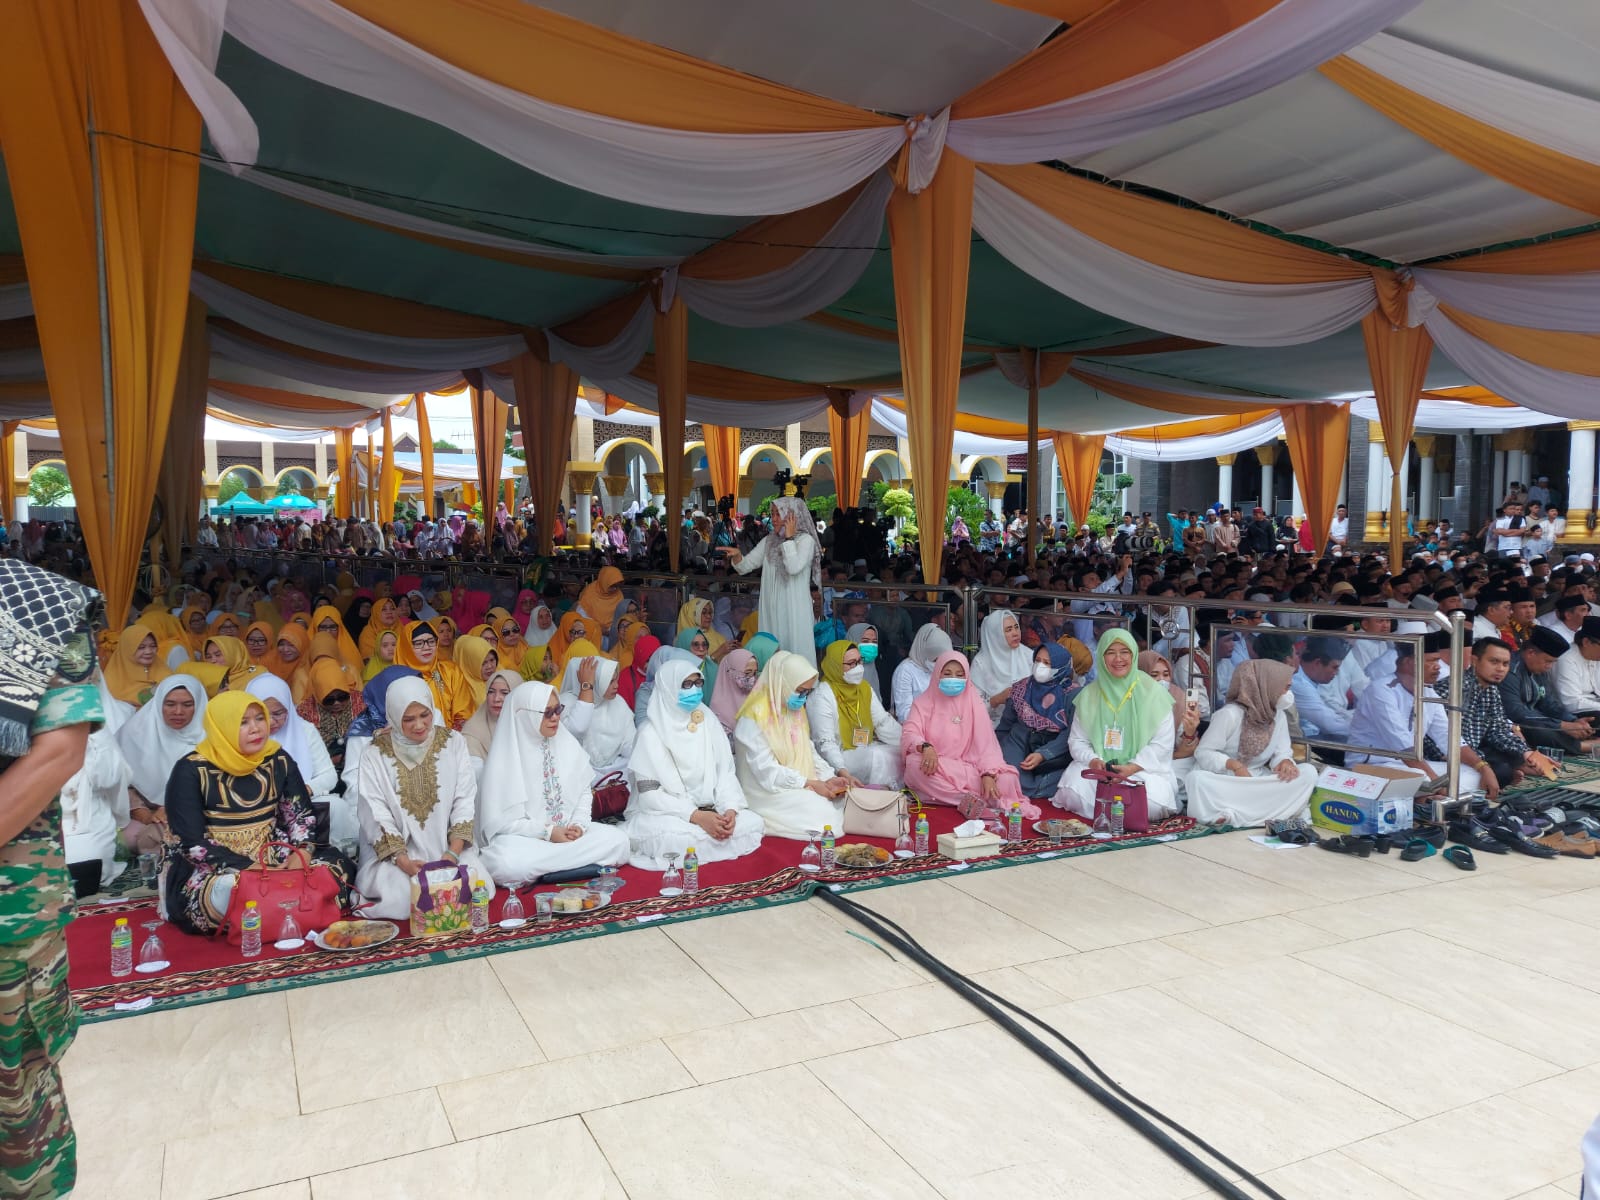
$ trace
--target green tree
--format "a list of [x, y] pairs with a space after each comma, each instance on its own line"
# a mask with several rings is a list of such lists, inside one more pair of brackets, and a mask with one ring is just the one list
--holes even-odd
[[230, 501], [247, 489], [247, 481], [240, 473], [231, 473], [223, 477], [219, 487], [217, 504], [224, 504]]
[[915, 516], [914, 498], [909, 490], [901, 488], [892, 488], [875, 483], [875, 487], [882, 486], [882, 491], [874, 496], [874, 506], [880, 516], [902, 521], [914, 520]]
[[458, 453], [462, 452], [460, 447], [453, 443], [445, 439], [436, 439], [433, 445], [433, 449], [437, 452]]
[[53, 507], [72, 494], [71, 484], [65, 472], [59, 468], [51, 466], [41, 466], [33, 472], [29, 484], [29, 499], [32, 504], [42, 507]]
[[509, 430], [505, 436], [504, 445], [503, 449], [506, 456], [516, 459], [520, 461], [525, 461], [525, 454], [523, 449], [513, 446], [512, 436]]
[[947, 496], [947, 511], [945, 523], [945, 532], [947, 536], [954, 527], [955, 521], [958, 516], [964, 520], [972, 539], [976, 541], [978, 534], [978, 526], [988, 510], [987, 504], [968, 488], [958, 484], [950, 487]]

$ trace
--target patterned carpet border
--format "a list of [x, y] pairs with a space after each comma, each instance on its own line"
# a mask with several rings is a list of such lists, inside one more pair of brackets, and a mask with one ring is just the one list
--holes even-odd
[[[138, 978], [72, 991], [86, 1023], [450, 962], [758, 908], [803, 901], [819, 886], [850, 892], [1187, 839], [1231, 831], [1227, 825], [1198, 825], [1188, 817], [1173, 817], [1145, 832], [1103, 841], [1034, 839], [1010, 846], [998, 855], [957, 864], [937, 854], [895, 862], [875, 871], [837, 870], [809, 875], [792, 866], [757, 880], [706, 887], [693, 896], [650, 896], [612, 904], [580, 916], [558, 917], [554, 925], [529, 924], [515, 931], [491, 927], [486, 933], [451, 935], [423, 943], [404, 937], [372, 950], [338, 955], [312, 950], [290, 956], [236, 962], [223, 967]], [[89, 911], [96, 915], [129, 916], [131, 925], [154, 909], [154, 899], [147, 897], [99, 903]], [[115, 1007], [148, 998], [152, 1002], [134, 1009]]]

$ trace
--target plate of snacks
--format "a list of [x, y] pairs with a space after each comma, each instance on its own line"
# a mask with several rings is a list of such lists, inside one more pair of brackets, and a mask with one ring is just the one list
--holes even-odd
[[1093, 829], [1081, 820], [1053, 818], [1034, 822], [1033, 827], [1036, 833], [1041, 836], [1059, 840], [1090, 837]]
[[837, 846], [835, 850], [835, 862], [837, 866], [849, 869], [861, 870], [878, 868], [893, 862], [891, 851], [865, 843], [854, 843]]
[[601, 904], [601, 893], [584, 886], [562, 887], [555, 893], [551, 905], [552, 911], [558, 915], [573, 915], [594, 909]]
[[327, 930], [313, 934], [310, 940], [320, 949], [328, 951], [345, 952], [368, 949], [386, 944], [398, 936], [399, 928], [395, 923], [387, 920], [358, 919], [338, 921], [329, 926]]

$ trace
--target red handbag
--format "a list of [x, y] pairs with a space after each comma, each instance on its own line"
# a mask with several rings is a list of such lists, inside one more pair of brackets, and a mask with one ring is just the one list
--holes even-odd
[[1102, 812], [1110, 823], [1113, 803], [1119, 798], [1124, 805], [1123, 824], [1125, 833], [1143, 833], [1149, 830], [1148, 800], [1145, 785], [1135, 781], [1115, 780], [1097, 776], [1094, 819], [1097, 823]]
[[629, 789], [622, 771], [613, 771], [594, 784], [591, 820], [598, 822], [616, 822], [624, 816], [630, 797]]
[[[344, 915], [339, 902], [340, 886], [327, 865], [312, 863], [307, 848], [283, 842], [267, 842], [258, 849], [255, 865], [241, 870], [230, 898], [226, 917], [219, 931], [233, 947], [241, 945], [241, 926], [246, 902], [254, 900], [261, 918], [261, 936], [263, 944], [278, 941], [286, 913], [292, 912], [302, 934], [325, 929]], [[266, 866], [266, 853], [273, 847], [281, 847], [290, 852], [283, 868], [273, 869]], [[297, 854], [301, 860], [298, 867], [288, 865]]]

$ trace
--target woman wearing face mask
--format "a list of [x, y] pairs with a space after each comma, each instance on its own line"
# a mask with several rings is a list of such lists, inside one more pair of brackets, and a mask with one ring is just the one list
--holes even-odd
[[911, 643], [908, 657], [896, 668], [892, 681], [892, 705], [895, 717], [903, 723], [908, 719], [915, 700], [927, 691], [932, 679], [934, 664], [940, 656], [953, 648], [948, 633], [930, 622], [920, 628]]
[[845, 639], [857, 645], [862, 657], [865, 682], [880, 699], [884, 699], [878, 666], [880, 650], [879, 633], [875, 626], [865, 623], [857, 623], [849, 627]]
[[628, 860], [628, 837], [620, 828], [592, 822], [592, 763], [583, 748], [561, 722], [563, 707], [558, 694], [546, 684], [527, 681], [513, 691], [503, 707], [483, 772], [484, 802], [478, 822], [484, 843], [483, 864], [497, 884], [519, 888], [549, 873], [597, 864], [618, 866]]
[[710, 639], [705, 631], [698, 628], [680, 630], [675, 644], [678, 649], [686, 650], [700, 662], [701, 671], [705, 675], [708, 692], [714, 691], [719, 665], [712, 657], [713, 651]]
[[1021, 792], [1017, 770], [1005, 761], [983, 700], [969, 682], [966, 656], [952, 650], [942, 653], [936, 661], [931, 685], [916, 701], [903, 728], [901, 744], [905, 785], [923, 802], [956, 806], [966, 797], [977, 796], [989, 806], [1008, 813], [1013, 802], [1023, 805], [1024, 816], [1037, 817], [1040, 811]]
[[563, 724], [582, 745], [594, 769], [594, 783], [613, 772], [625, 769], [635, 741], [635, 715], [618, 695], [618, 669], [613, 661], [591, 657], [570, 660], [562, 682], [560, 698], [564, 707]]
[[1132, 780], [1145, 786], [1149, 818], [1153, 821], [1172, 815], [1177, 810], [1176, 785], [1172, 763], [1175, 739], [1173, 699], [1165, 686], [1137, 669], [1137, 643], [1125, 629], [1108, 629], [1096, 644], [1096, 678], [1077, 693], [1069, 740], [1072, 759], [1053, 802], [1056, 806], [1092, 819], [1098, 780], [1084, 776], [1085, 771], [1108, 772], [1123, 780]]
[[1188, 778], [1189, 814], [1202, 823], [1222, 822], [1236, 826], [1259, 826], [1269, 820], [1303, 817], [1318, 775], [1315, 766], [1294, 762], [1286, 715], [1294, 700], [1289, 688], [1295, 670], [1289, 664], [1266, 659], [1251, 659], [1234, 670], [1225, 705], [1216, 711], [1194, 754], [1195, 768]]
[[487, 682], [484, 703], [462, 729], [469, 754], [481, 776], [482, 765], [487, 759], [493, 736], [505, 703], [511, 692], [523, 682], [519, 673], [505, 669], [493, 673]]
[[412, 881], [428, 862], [459, 861], [478, 879], [486, 872], [475, 846], [475, 820], [478, 799], [477, 776], [470, 763], [463, 737], [435, 723], [432, 692], [423, 680], [413, 675], [395, 680], [386, 690], [384, 706], [388, 727], [376, 733], [361, 755], [356, 792], [361, 848], [356, 888], [369, 903], [359, 910], [362, 916], [397, 919], [410, 915]]
[[856, 781], [845, 772], [836, 772], [815, 746], [806, 712], [806, 704], [817, 683], [817, 671], [807, 659], [782, 649], [772, 655], [747, 702], [740, 709], [734, 735], [737, 777], [751, 808], [763, 818], [768, 835], [801, 840], [830, 824], [837, 835], [843, 832], [843, 795]]
[[883, 707], [867, 681], [863, 648], [843, 639], [830, 644], [824, 652], [821, 665], [822, 682], [814, 690], [807, 707], [818, 750], [835, 771], [844, 771], [871, 788], [898, 789], [901, 785], [901, 727]]
[[1048, 800], [1053, 796], [1070, 761], [1069, 734], [1077, 688], [1073, 686], [1073, 664], [1071, 652], [1056, 643], [1046, 642], [1035, 651], [1031, 678], [1015, 683], [996, 734], [1006, 762], [1017, 769], [1022, 793], [1034, 799]]
[[1004, 609], [991, 612], [983, 622], [980, 634], [980, 649], [972, 664], [970, 682], [988, 706], [992, 724], [997, 726], [1011, 695], [1013, 685], [1032, 676], [1035, 653], [1022, 644], [1022, 627], [1015, 613]]
[[[704, 676], [687, 663], [675, 661], [664, 666], [628, 766], [635, 783], [623, 826], [631, 843], [630, 865], [647, 870], [663, 870], [667, 852], [681, 856], [693, 846], [701, 863], [731, 860], [757, 849], [765, 830], [762, 818], [747, 807], [728, 740], [718, 729], [717, 717], [704, 705]], [[732, 669], [732, 654], [724, 663], [725, 675]]]
[[727, 735], [731, 739], [739, 710], [753, 690], [759, 676], [759, 667], [755, 658], [750, 652], [742, 649], [733, 649], [720, 665], [715, 686], [709, 693], [709, 706]]

